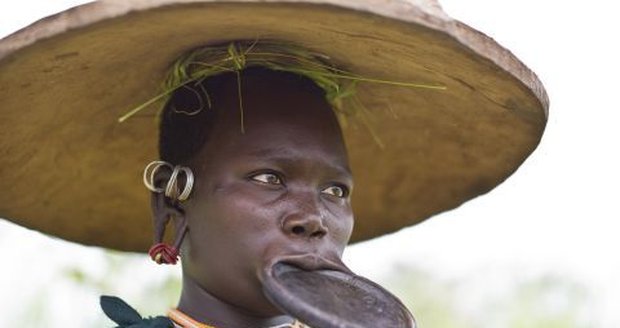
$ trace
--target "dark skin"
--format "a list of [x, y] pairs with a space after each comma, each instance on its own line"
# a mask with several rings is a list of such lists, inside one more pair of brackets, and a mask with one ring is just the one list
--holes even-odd
[[218, 327], [267, 327], [292, 321], [262, 293], [261, 273], [276, 262], [283, 261], [308, 270], [326, 268], [348, 271], [340, 259], [354, 227], [350, 199], [352, 180], [342, 134], [332, 109], [320, 93], [276, 77], [254, 77], [242, 79], [245, 132], [241, 132], [236, 78], [226, 80], [224, 91], [217, 95], [216, 117], [208, 140], [189, 165], [196, 176], [196, 184], [189, 200], [180, 204], [172, 204], [161, 194], [153, 194], [153, 206], [156, 225], [163, 229], [165, 216], [173, 216], [177, 227], [187, 226], [182, 242], [183, 289], [178, 309], [199, 321]]

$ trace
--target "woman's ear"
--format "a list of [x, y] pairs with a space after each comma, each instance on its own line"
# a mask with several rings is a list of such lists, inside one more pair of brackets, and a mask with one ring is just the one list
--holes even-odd
[[[175, 166], [163, 161], [154, 161], [146, 167], [144, 175], [145, 181], [151, 191], [151, 204], [154, 238], [153, 237], [154, 244], [163, 243], [166, 228], [171, 219], [174, 219], [175, 225], [175, 249], [179, 247], [187, 226], [184, 209], [182, 209], [181, 202], [185, 200], [190, 193], [193, 186], [193, 174], [190, 168], [179, 166]], [[182, 193], [179, 189], [179, 184], [183, 184]], [[153, 171], [148, 171], [150, 166]], [[181, 171], [185, 175], [180, 175]]]
[[[178, 252], [188, 228], [186, 216], [181, 203], [187, 199], [192, 191], [194, 179], [191, 169], [179, 165], [175, 166], [163, 161], [152, 161], [145, 169], [143, 177], [145, 186], [151, 191], [151, 203], [153, 230], [154, 234], [153, 240], [154, 242], [148, 253], [154, 261], [158, 263], [175, 264], [178, 259]], [[175, 224], [174, 235], [175, 235], [173, 247], [163, 242], [167, 225], [172, 219]]]

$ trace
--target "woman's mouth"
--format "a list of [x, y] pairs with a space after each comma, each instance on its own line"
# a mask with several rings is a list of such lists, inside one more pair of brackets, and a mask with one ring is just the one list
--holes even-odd
[[333, 260], [313, 253], [304, 253], [306, 254], [287, 255], [275, 257], [267, 267], [272, 267], [277, 263], [286, 264], [307, 271], [329, 270], [353, 274], [351, 270], [338, 258], [334, 259]]

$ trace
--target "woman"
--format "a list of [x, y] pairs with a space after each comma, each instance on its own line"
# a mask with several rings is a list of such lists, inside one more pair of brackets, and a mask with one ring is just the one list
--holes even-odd
[[[445, 16], [433, 2], [416, 6], [396, 0], [377, 6], [371, 1], [240, 3], [208, 1], [198, 3], [136, 2], [90, 4], [38, 23], [2, 41], [0, 45], [0, 96], [3, 101], [1, 131], [10, 131], [0, 144], [4, 153], [0, 202], [3, 217], [71, 240], [118, 249], [144, 251], [151, 245], [150, 255], [158, 263], [175, 263], [180, 250], [184, 281], [179, 307], [159, 321], [163, 326], [206, 325], [218, 327], [265, 327], [296, 324], [293, 317], [314, 327], [413, 327], [412, 317], [395, 298], [376, 285], [351, 273], [339, 259], [347, 242], [367, 239], [413, 224], [491, 189], [513, 172], [538, 143], [546, 120], [547, 98], [535, 76], [506, 51], [487, 38]], [[166, 99], [160, 127], [160, 156], [154, 155], [155, 128], [144, 117], [152, 103]], [[138, 320], [119, 300], [104, 299], [104, 309], [121, 325], [137, 324]], [[150, 190], [155, 238], [149, 233], [144, 192], [134, 184], [141, 168], [148, 163], [143, 179]], [[163, 235], [169, 221], [176, 227], [167, 244]], [[157, 92], [157, 83], [166, 79], [164, 90]], [[210, 50], [217, 48], [222, 56], [217, 60]], [[37, 194], [25, 192], [37, 185]]]

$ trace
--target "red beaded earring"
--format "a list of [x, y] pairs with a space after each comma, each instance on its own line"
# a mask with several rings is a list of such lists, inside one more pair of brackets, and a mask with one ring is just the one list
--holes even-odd
[[178, 238], [175, 242], [174, 247], [160, 241], [156, 243], [150, 248], [148, 253], [152, 260], [158, 264], [167, 264], [174, 265], [178, 262], [179, 258], [179, 249], [186, 232], [187, 232], [187, 225], [183, 224], [180, 228]]
[[148, 253], [152, 260], [159, 264], [169, 264], [174, 265], [177, 263], [179, 255], [177, 248], [171, 246], [164, 243], [157, 243], [150, 248]]

